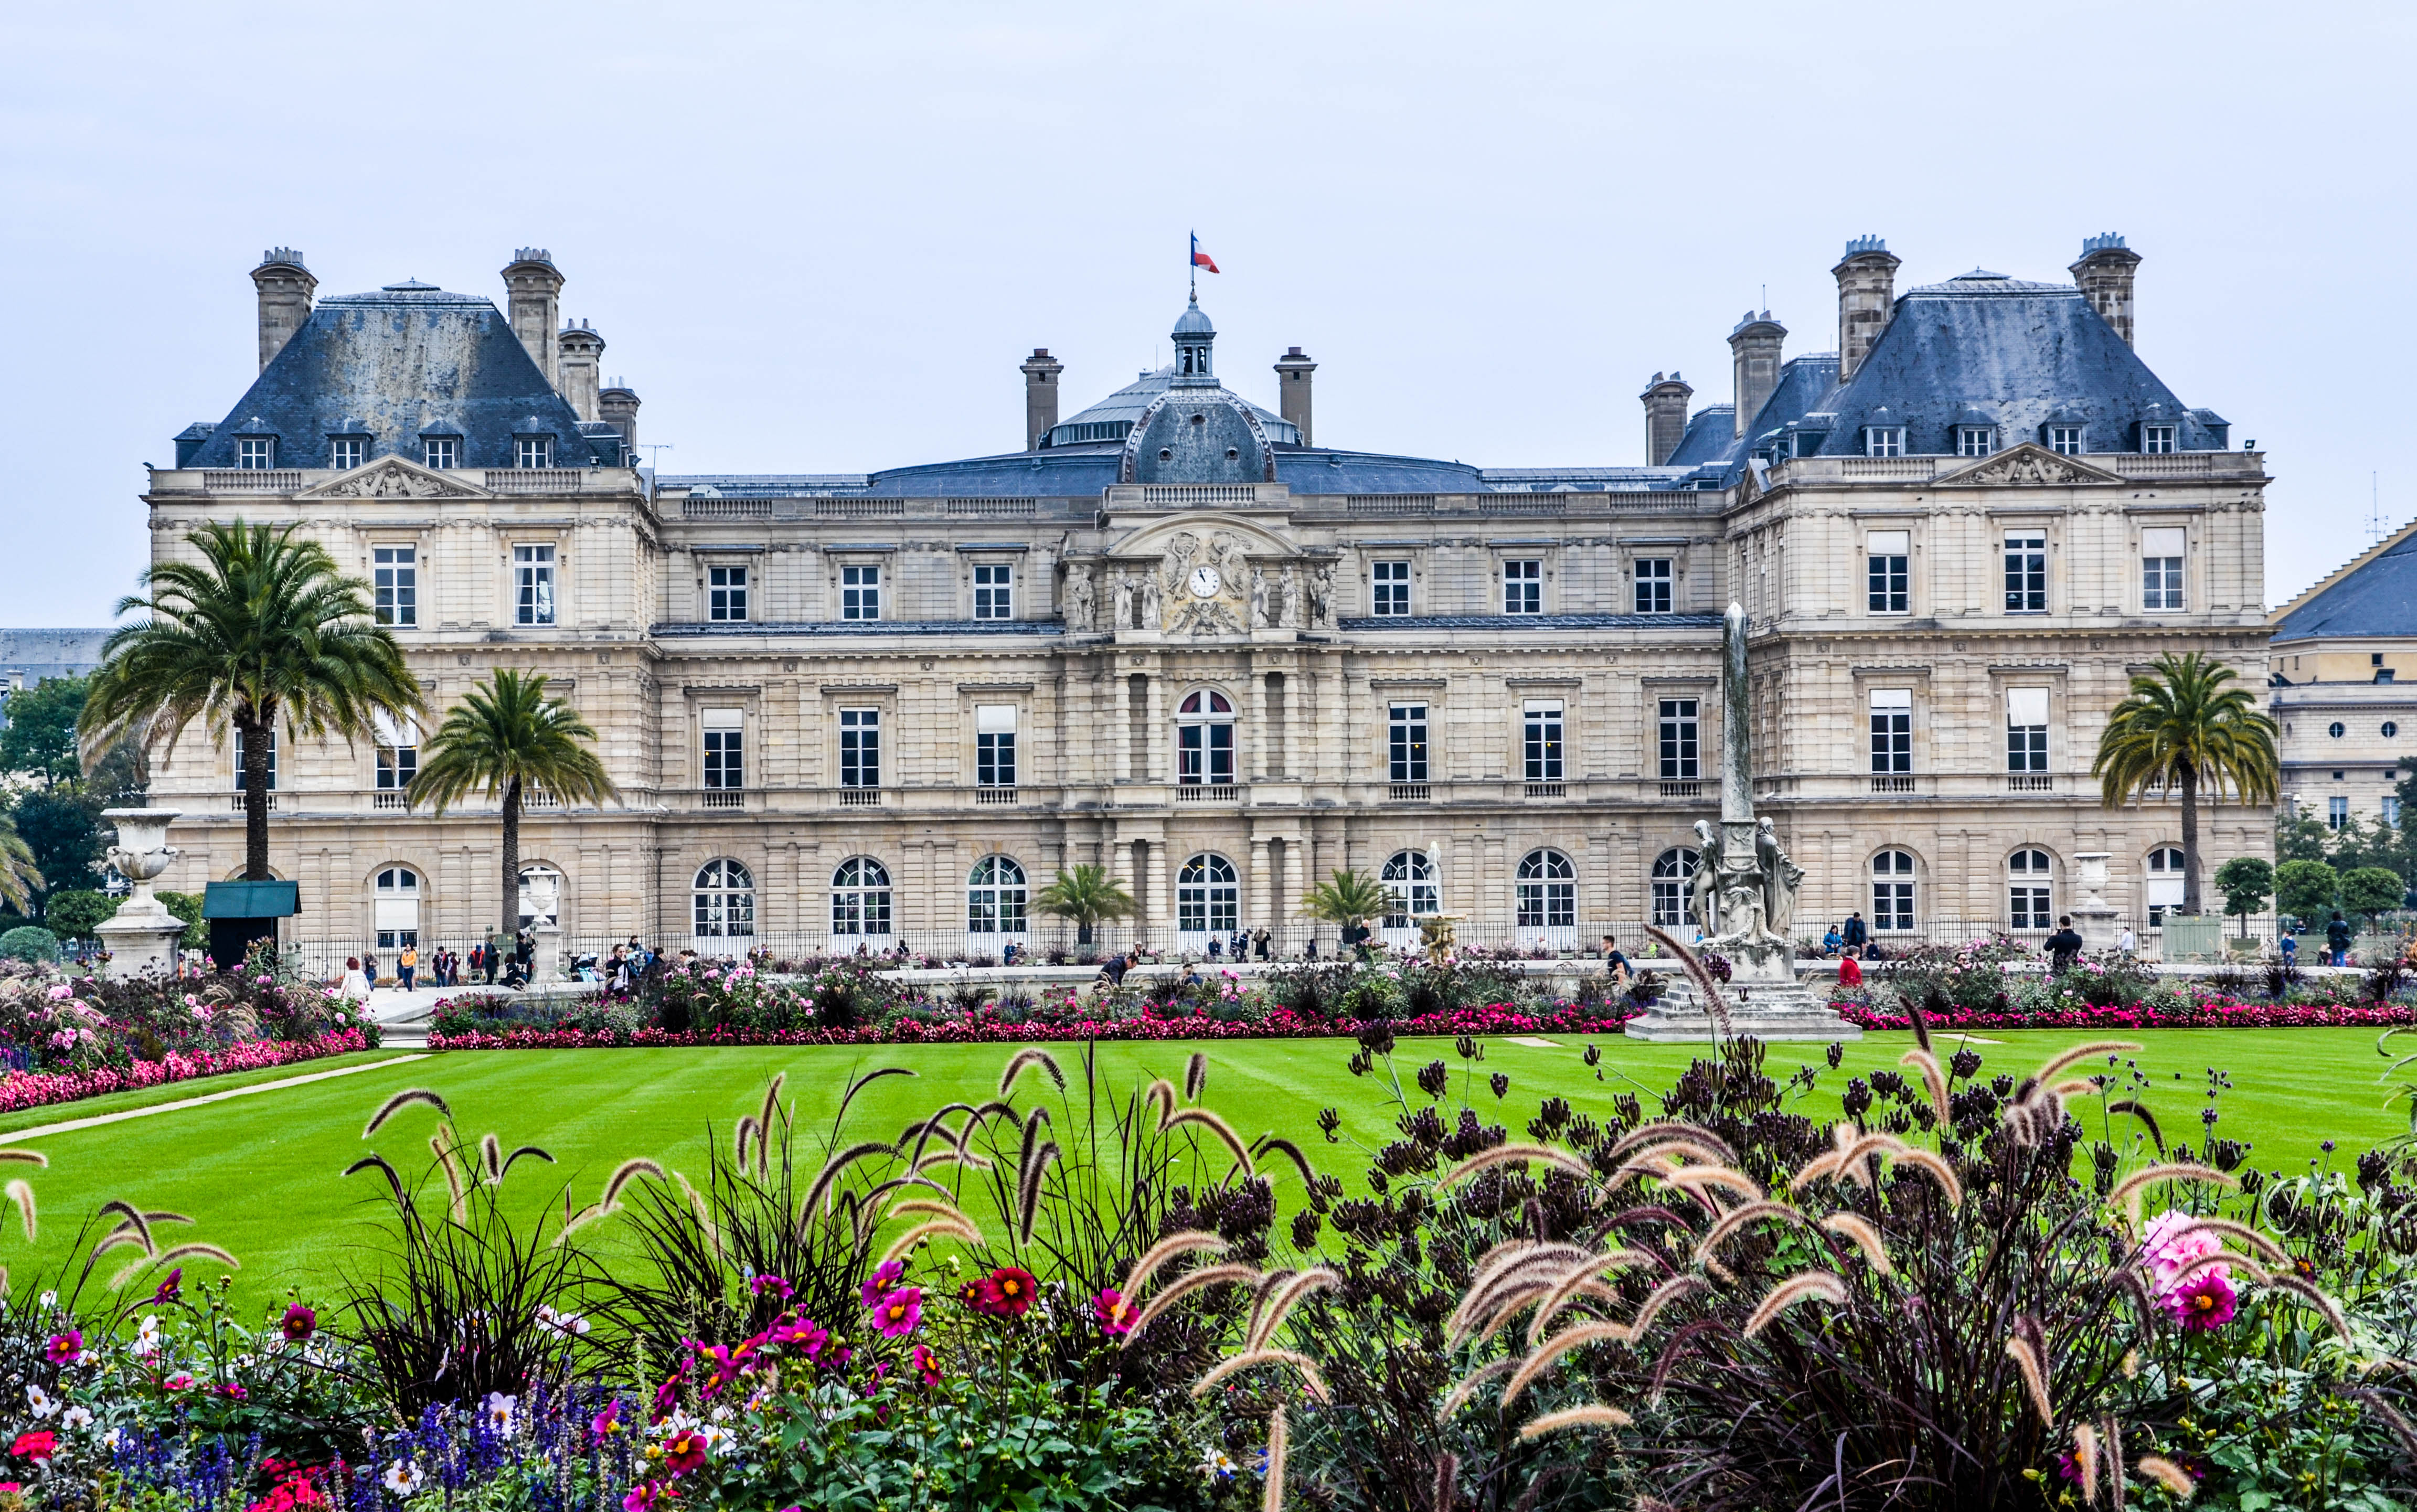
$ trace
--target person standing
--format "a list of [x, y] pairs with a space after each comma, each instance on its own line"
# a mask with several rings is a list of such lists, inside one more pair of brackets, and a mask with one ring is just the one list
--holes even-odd
[[1602, 938], [1603, 953], [1610, 981], [1615, 988], [1625, 987], [1629, 983], [1633, 969], [1627, 957], [1618, 949], [1615, 936], [1607, 934]]
[[1859, 911], [1851, 911], [1840, 931], [1842, 945], [1849, 951], [1859, 950], [1868, 939], [1867, 926], [1862, 919]]
[[357, 1003], [367, 1000], [371, 990], [369, 980], [365, 975], [358, 958], [348, 957], [345, 970], [339, 988], [339, 995], [348, 1000]]
[[2050, 954], [2052, 973], [2060, 973], [2072, 969], [2076, 963], [2084, 945], [2083, 938], [2073, 929], [2069, 916], [2059, 916], [2059, 931], [2049, 937], [2044, 943]]
[[2326, 927], [2326, 937], [2329, 964], [2337, 967], [2346, 965], [2348, 953], [2354, 934], [2341, 912], [2334, 909]]
[[2130, 925], [2126, 923], [2119, 938], [2118, 944], [2119, 953], [2128, 960], [2136, 954], [2137, 944], [2137, 936]]
[[484, 984], [492, 985], [495, 983], [499, 965], [498, 958], [498, 938], [495, 930], [490, 926], [484, 937], [485, 966]]
[[399, 989], [406, 993], [414, 990], [414, 980], [418, 959], [416, 945], [406, 941], [402, 948], [397, 959]]
[[364, 953], [362, 963], [366, 982], [371, 989], [374, 990], [380, 979], [380, 967], [373, 948]]

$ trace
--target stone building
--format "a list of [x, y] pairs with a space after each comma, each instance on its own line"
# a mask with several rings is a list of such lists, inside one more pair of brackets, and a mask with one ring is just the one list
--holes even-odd
[[2417, 752], [2417, 523], [2412, 521], [2273, 612], [2270, 711], [2282, 727], [2283, 794], [2289, 809], [2339, 829], [2349, 820], [2400, 822], [2396, 786], [2401, 759]]
[[[524, 250], [505, 271], [509, 307], [410, 283], [321, 301], [299, 254], [280, 249], [260, 267], [262, 374], [221, 422], [190, 427], [145, 496], [160, 556], [203, 518], [298, 521], [367, 580], [440, 710], [496, 664], [542, 670], [595, 727], [622, 799], [596, 812], [540, 805], [524, 830], [524, 914], [554, 913], [572, 939], [694, 937], [705, 949], [876, 942], [980, 955], [1038, 925], [1028, 898], [1064, 865], [1102, 863], [1132, 888], [1154, 942], [1265, 925], [1297, 941], [1300, 893], [1342, 866], [1380, 874], [1411, 913], [1459, 913], [1465, 939], [1563, 945], [1649, 919], [1682, 925], [1693, 822], [1716, 812], [1719, 613], [1734, 598], [1752, 617], [1757, 801], [1808, 872], [1800, 934], [1860, 909], [1886, 939], [2046, 924], [2077, 854], [2108, 853], [2117, 908], [2145, 916], [2180, 832], [2170, 802], [2104, 811], [2086, 771], [2106, 710], [2160, 650], [2206, 649], [2265, 680], [2260, 455], [2232, 451], [2221, 418], [2181, 404], [2131, 348], [2134, 253], [2096, 237], [2065, 284], [1977, 272], [1896, 295], [1896, 257], [1866, 238], [1838, 265], [1838, 352], [1786, 357], [1784, 325], [1761, 312], [1737, 325], [1731, 402], [1699, 407], [1676, 372], [1645, 389], [1646, 465], [1489, 468], [1312, 441], [1313, 360], [1295, 346], [1275, 362], [1276, 410], [1225, 387], [1216, 330], [1194, 298], [1173, 327], [1175, 360], [1061, 418], [1062, 364], [1041, 348], [1026, 360], [1019, 451], [873, 473], [658, 476], [635, 464], [636, 393], [600, 380], [603, 336], [560, 316], [561, 276], [546, 252]], [[464, 940], [497, 915], [494, 815], [405, 811], [417, 734], [279, 752], [274, 865], [301, 883], [303, 936]], [[241, 865], [233, 752], [196, 737], [158, 771], [157, 801], [184, 808], [182, 888]], [[2209, 862], [2271, 848], [2271, 813], [2226, 807], [2209, 824]]]

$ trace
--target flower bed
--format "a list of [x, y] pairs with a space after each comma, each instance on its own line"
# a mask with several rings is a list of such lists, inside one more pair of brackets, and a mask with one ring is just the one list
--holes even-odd
[[[904, 1044], [1005, 1044], [1101, 1040], [1164, 1041], [1354, 1036], [1368, 1023], [1349, 1017], [1310, 1017], [1278, 1008], [1257, 1020], [1225, 1020], [1200, 1016], [1104, 1019], [989, 1021], [961, 1019], [931, 1024], [908, 1017], [850, 1029], [761, 1030], [726, 1026], [705, 1031], [671, 1031], [654, 1028], [616, 1029], [516, 1027], [501, 1031], [431, 1032], [428, 1046], [438, 1050]], [[1382, 1020], [1397, 1036], [1619, 1033], [1634, 1011], [1623, 1007], [1561, 1003], [1535, 1012], [1503, 1003]]]
[[[2417, 1007], [2399, 1002], [2360, 1004], [2267, 1002], [2200, 999], [2175, 1005], [2140, 1002], [2126, 1005], [2077, 1003], [2070, 1007], [2014, 1011], [1953, 1009], [1944, 1014], [1924, 1013], [1925, 1021], [1932, 1030], [1976, 1030], [2075, 1029], [2083, 1030], [2243, 1029], [2330, 1027], [2384, 1027], [2417, 1024]], [[1844, 1017], [1864, 1030], [1903, 1030], [1910, 1028], [1909, 1015], [1877, 1010], [1862, 1000], [1841, 998], [1831, 1004]]]
[[236, 1072], [264, 1069], [377, 1047], [375, 1028], [349, 1027], [299, 1041], [247, 1041], [223, 1049], [169, 1053], [158, 1061], [136, 1060], [124, 1068], [105, 1066], [87, 1071], [53, 1073], [10, 1072], [0, 1077], [0, 1113]]

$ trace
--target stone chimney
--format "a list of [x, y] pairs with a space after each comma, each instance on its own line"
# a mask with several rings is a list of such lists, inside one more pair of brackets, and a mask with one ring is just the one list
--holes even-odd
[[564, 327], [557, 335], [558, 356], [557, 389], [582, 422], [600, 420], [599, 394], [600, 380], [600, 356], [606, 343], [583, 320], [576, 325]]
[[618, 376], [597, 395], [598, 418], [616, 426], [620, 433], [632, 466], [637, 466], [635, 426], [641, 400]]
[[1687, 424], [1692, 389], [1675, 370], [1666, 376], [1657, 372], [1640, 398], [1645, 408], [1648, 435], [1647, 466], [1663, 466], [1682, 440]]
[[263, 370], [306, 321], [312, 310], [316, 280], [304, 265], [303, 255], [296, 250], [281, 247], [268, 250], [251, 274], [258, 295], [260, 364]]
[[2135, 273], [2141, 257], [2128, 250], [2121, 234], [2108, 233], [2085, 239], [2082, 257], [2068, 268], [2085, 296], [2129, 347], [2135, 344], [2134, 298]]
[[1729, 338], [1734, 364], [1735, 435], [1743, 436], [1778, 383], [1786, 328], [1765, 310], [1758, 314], [1748, 310]]
[[1064, 364], [1052, 358], [1046, 348], [1037, 348], [1019, 367], [1026, 377], [1026, 451], [1037, 451], [1059, 420], [1059, 377]]
[[1301, 446], [1312, 446], [1313, 393], [1313, 375], [1317, 364], [1304, 355], [1300, 347], [1292, 345], [1274, 366], [1279, 378], [1280, 414], [1299, 429]]
[[1839, 288], [1839, 326], [1838, 345], [1841, 383], [1853, 377], [1886, 327], [1893, 313], [1894, 273], [1901, 261], [1887, 252], [1883, 238], [1867, 235], [1847, 242], [1844, 258], [1832, 270]]
[[558, 383], [559, 292], [565, 282], [545, 249], [525, 248], [517, 250], [514, 262], [501, 271], [508, 289], [508, 313], [511, 328], [547, 380]]

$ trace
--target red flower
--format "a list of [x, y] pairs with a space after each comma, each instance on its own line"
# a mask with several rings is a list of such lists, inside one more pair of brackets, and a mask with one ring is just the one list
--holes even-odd
[[690, 1429], [674, 1435], [664, 1442], [664, 1463], [674, 1475], [685, 1474], [703, 1465], [707, 1458], [707, 1441], [699, 1430]]
[[979, 1294], [973, 1305], [977, 1310], [990, 1316], [1018, 1319], [1030, 1309], [1038, 1284], [1030, 1273], [1017, 1267], [1000, 1267], [980, 1280]]
[[41, 1460], [49, 1459], [55, 1451], [56, 1442], [54, 1434], [47, 1429], [22, 1433], [15, 1441], [9, 1452], [14, 1457]]
[[920, 1374], [922, 1383], [927, 1387], [935, 1387], [941, 1383], [942, 1377], [935, 1357], [928, 1347], [920, 1344], [914, 1347], [911, 1355], [912, 1366]]
[[298, 1302], [290, 1305], [284, 1313], [281, 1325], [284, 1337], [291, 1342], [303, 1342], [310, 1338], [316, 1330], [315, 1310]]
[[1104, 1334], [1112, 1337], [1119, 1337], [1132, 1332], [1142, 1309], [1113, 1287], [1102, 1290], [1093, 1300], [1094, 1310]]

